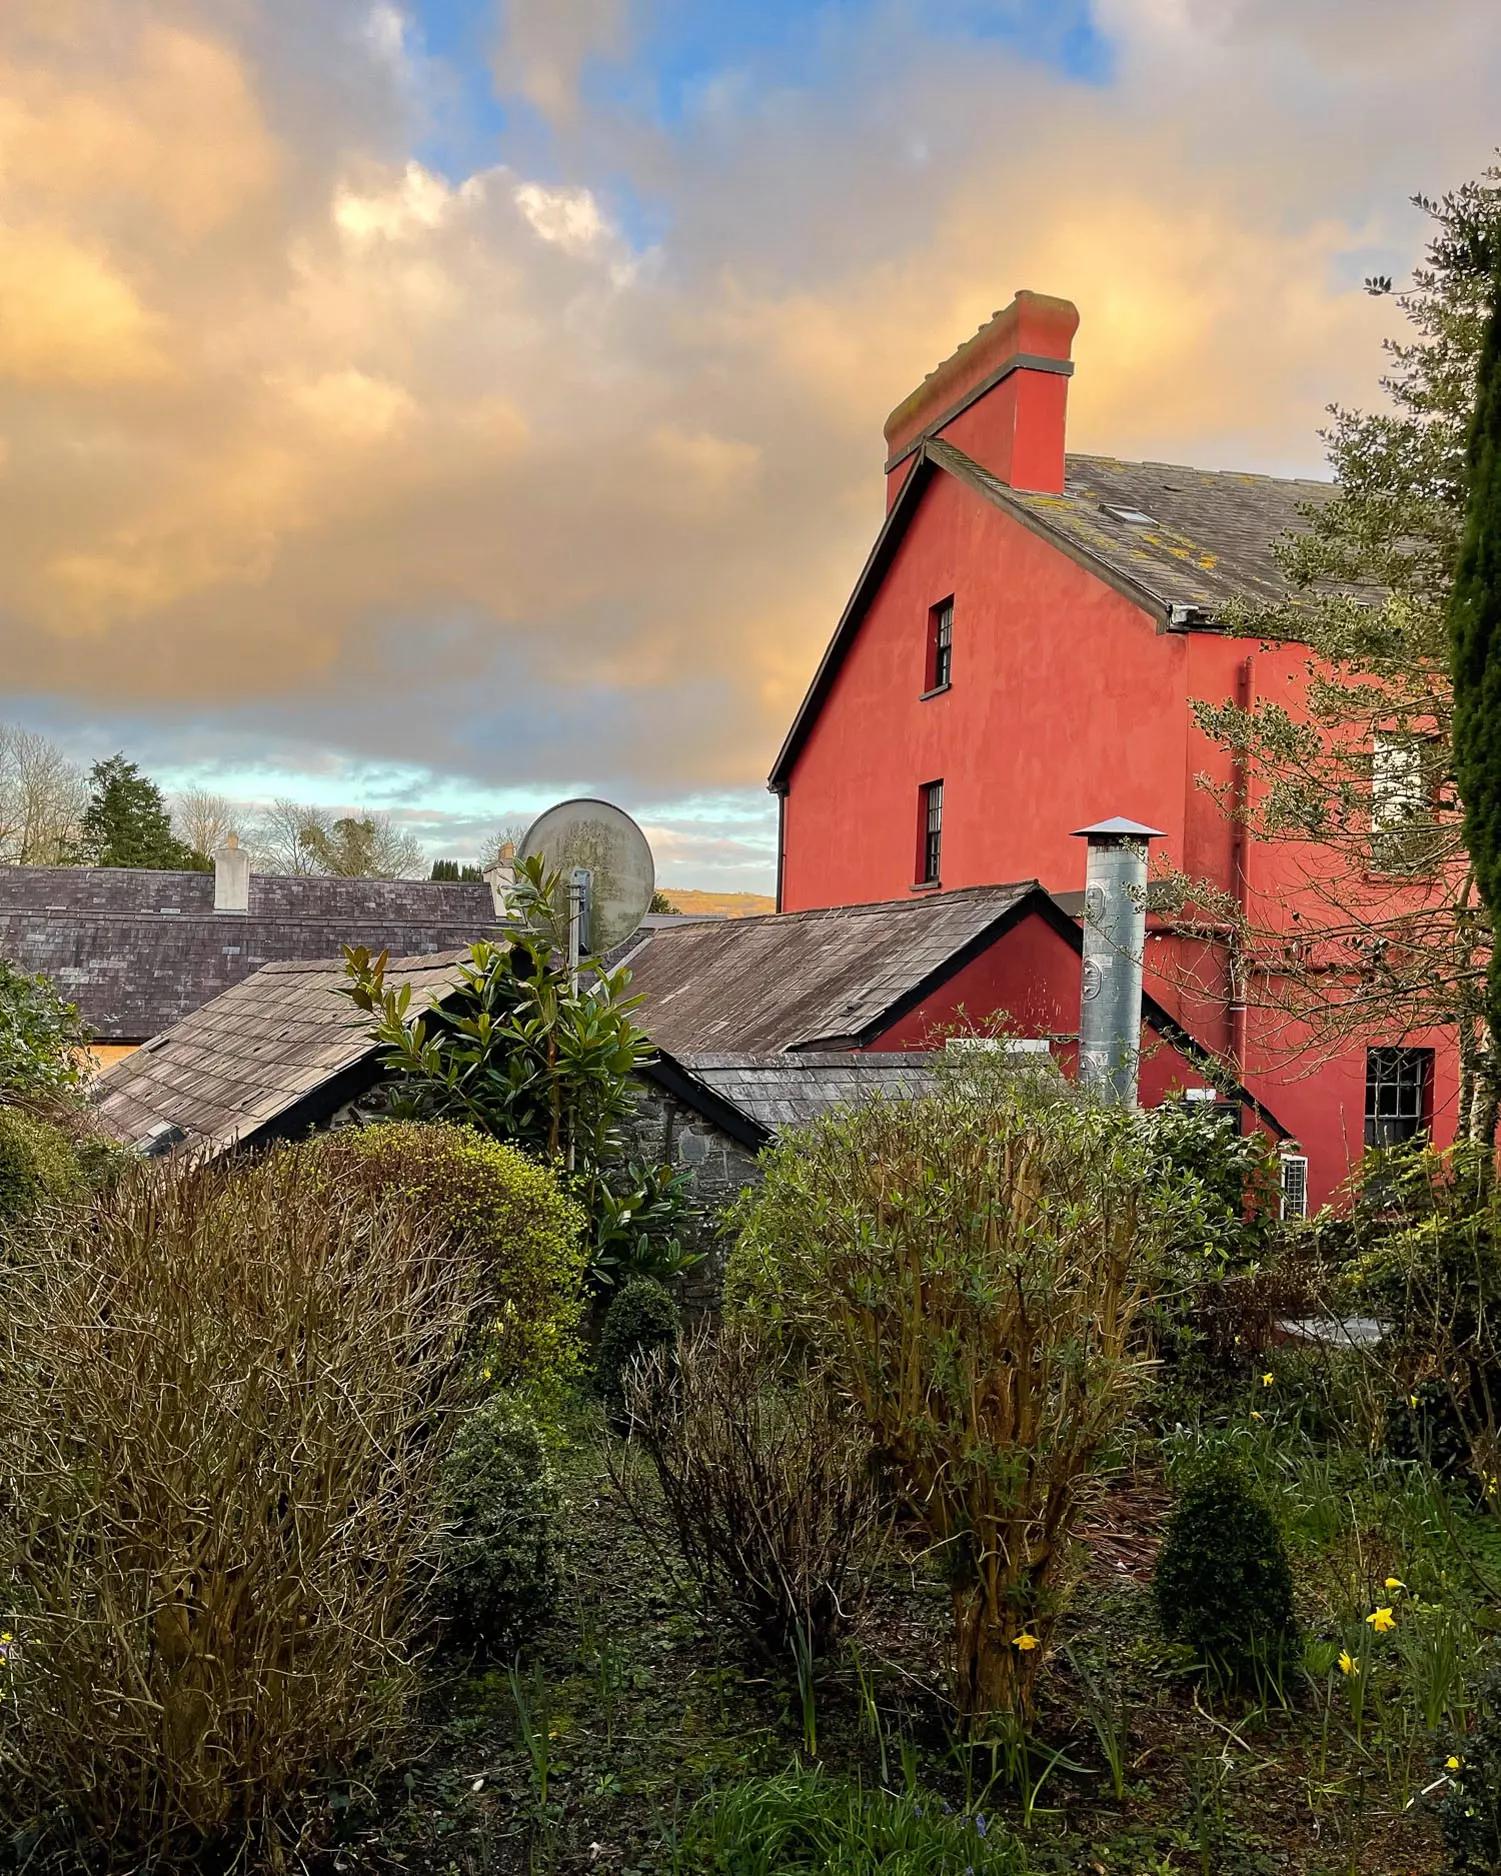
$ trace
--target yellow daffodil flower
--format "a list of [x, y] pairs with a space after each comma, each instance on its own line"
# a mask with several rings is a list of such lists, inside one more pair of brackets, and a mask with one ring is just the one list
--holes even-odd
[[1359, 1674], [1359, 1664], [1357, 1659], [1351, 1656], [1347, 1649], [1342, 1651], [1338, 1659], [1338, 1665], [1342, 1673], [1346, 1675]]
[[1252, 1410], [1249, 1417], [1255, 1421], [1263, 1421], [1263, 1415], [1258, 1411]]
[[1013, 1646], [1024, 1652], [1031, 1651], [1040, 1645], [1038, 1638], [1025, 1632], [1014, 1638]]
[[1418, 1397], [1415, 1395], [1409, 1395], [1409, 1405], [1411, 1409], [1416, 1410], [1418, 1406]]
[[1395, 1627], [1395, 1616], [1392, 1608], [1388, 1606], [1379, 1607], [1365, 1618], [1366, 1622], [1378, 1633], [1390, 1631]]
[[1261, 1382], [1264, 1387], [1271, 1387], [1275, 1381], [1275, 1375], [1271, 1372], [1264, 1372], [1261, 1377]]
[[1407, 1587], [1405, 1582], [1394, 1576], [1390, 1576], [1385, 1579], [1384, 1586], [1388, 1591], [1404, 1591]]
[[1462, 1761], [1458, 1756], [1450, 1755], [1445, 1762], [1445, 1769], [1452, 1772], [1462, 1770]]

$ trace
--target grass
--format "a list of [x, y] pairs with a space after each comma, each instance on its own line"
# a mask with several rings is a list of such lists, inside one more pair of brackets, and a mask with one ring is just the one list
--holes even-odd
[[[1020, 1872], [1163, 1876], [1170, 1871], [1229, 1876], [1435, 1876], [1449, 1867], [1423, 1790], [1439, 1773], [1481, 1665], [1493, 1648], [1486, 1588], [1501, 1555], [1496, 1529], [1418, 1470], [1326, 1457], [1297, 1427], [1255, 1424], [1255, 1467], [1290, 1528], [1307, 1649], [1281, 1697], [1220, 1703], [1156, 1628], [1147, 1578], [1163, 1500], [1152, 1444], [1112, 1495], [1060, 1649], [1045, 1674], [1035, 1743], [960, 1746], [942, 1697], [945, 1590], [917, 1554], [891, 1557], [854, 1644], [832, 1665], [788, 1659], [783, 1673], [755, 1668], [728, 1627], [706, 1621], [647, 1549], [611, 1492], [593, 1424], [582, 1424], [565, 1466], [572, 1505], [565, 1596], [518, 1664], [455, 1666], [430, 1698], [422, 1747], [405, 1778], [374, 1793], [343, 1787], [337, 1847], [341, 1872], [406, 1870], [416, 1876], [501, 1876], [537, 1870], [631, 1876], [758, 1876], [764, 1870]], [[1379, 1636], [1364, 1622], [1374, 1586], [1395, 1606], [1396, 1627]], [[1365, 1678], [1342, 1675], [1336, 1656], [1353, 1639], [1367, 1655]], [[1386, 1575], [1402, 1576], [1409, 1590], [1384, 1592]]]

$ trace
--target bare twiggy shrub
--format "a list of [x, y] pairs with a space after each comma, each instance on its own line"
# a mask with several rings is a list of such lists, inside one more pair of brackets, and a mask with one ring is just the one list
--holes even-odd
[[329, 1765], [389, 1746], [412, 1697], [439, 1527], [435, 1480], [446, 1451], [473, 1277], [469, 1264], [412, 1212], [392, 1202], [350, 1204], [301, 1175], [296, 1154], [282, 1153], [240, 1170], [195, 1166], [134, 1170], [100, 1204], [28, 1245], [30, 1262], [11, 1271], [0, 1332], [0, 1627], [10, 1635], [0, 1673], [0, 1813], [18, 1827], [48, 1819], [70, 1832], [78, 1862], [181, 1867], [203, 1854], [278, 1858], [291, 1796]]
[[1120, 1424], [1143, 1365], [1132, 1340], [1144, 1262], [1166, 1200], [1153, 1190], [1147, 1153], [1129, 1117], [1083, 1108], [1054, 1094], [975, 1076], [950, 1079], [929, 1096], [906, 1103], [874, 1103], [788, 1135], [769, 1157], [763, 1189], [748, 1202], [728, 1281], [733, 1305], [781, 1327], [851, 1398], [914, 1516], [927, 1530], [949, 1573], [953, 1605], [955, 1697], [962, 1715], [1032, 1714], [1037, 1669], [1069, 1587], [1070, 1534], [1107, 1442]]
[[[729, 1613], [756, 1647], [784, 1667], [794, 1644], [816, 1657], [826, 1654], [855, 1613], [861, 1589], [861, 1564], [874, 1549], [885, 1522], [868, 1440], [827, 1386], [747, 1326], [683, 1337], [674, 1351], [657, 1350], [641, 1358], [624, 1378], [631, 1440], [649, 1456], [670, 1531], [708, 1606]], [[650, 1529], [658, 1520], [657, 1509], [633, 1477], [628, 1461], [615, 1463], [616, 1482], [637, 1520]]]

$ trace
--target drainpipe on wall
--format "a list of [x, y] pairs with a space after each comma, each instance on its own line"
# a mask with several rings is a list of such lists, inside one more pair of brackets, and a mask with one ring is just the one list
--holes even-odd
[[1112, 1105], [1136, 1107], [1140, 1039], [1146, 912], [1148, 842], [1162, 832], [1122, 817], [1116, 817], [1075, 832], [1088, 843], [1083, 932], [1078, 1079]]

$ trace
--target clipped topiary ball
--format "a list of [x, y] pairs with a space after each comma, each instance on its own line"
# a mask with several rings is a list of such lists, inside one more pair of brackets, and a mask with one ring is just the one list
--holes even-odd
[[1296, 1637], [1292, 1575], [1282, 1535], [1268, 1507], [1230, 1454], [1211, 1459], [1191, 1480], [1171, 1518], [1153, 1576], [1159, 1622], [1166, 1636], [1190, 1645], [1214, 1677], [1233, 1685], [1280, 1669]]
[[624, 1382], [632, 1365], [640, 1358], [675, 1343], [682, 1324], [679, 1309], [669, 1291], [653, 1278], [636, 1278], [625, 1284], [608, 1307], [596, 1361], [596, 1379], [601, 1396], [616, 1414], [624, 1410]]
[[18, 1223], [32, 1215], [46, 1202], [83, 1196], [85, 1181], [72, 1141], [64, 1130], [19, 1108], [0, 1107], [0, 1226]]
[[526, 1639], [528, 1630], [551, 1609], [557, 1589], [561, 1496], [537, 1419], [516, 1399], [497, 1394], [484, 1403], [464, 1424], [445, 1463], [443, 1487], [452, 1530], [446, 1541], [437, 1583], [438, 1606], [452, 1640], [464, 1648], [506, 1653]]

